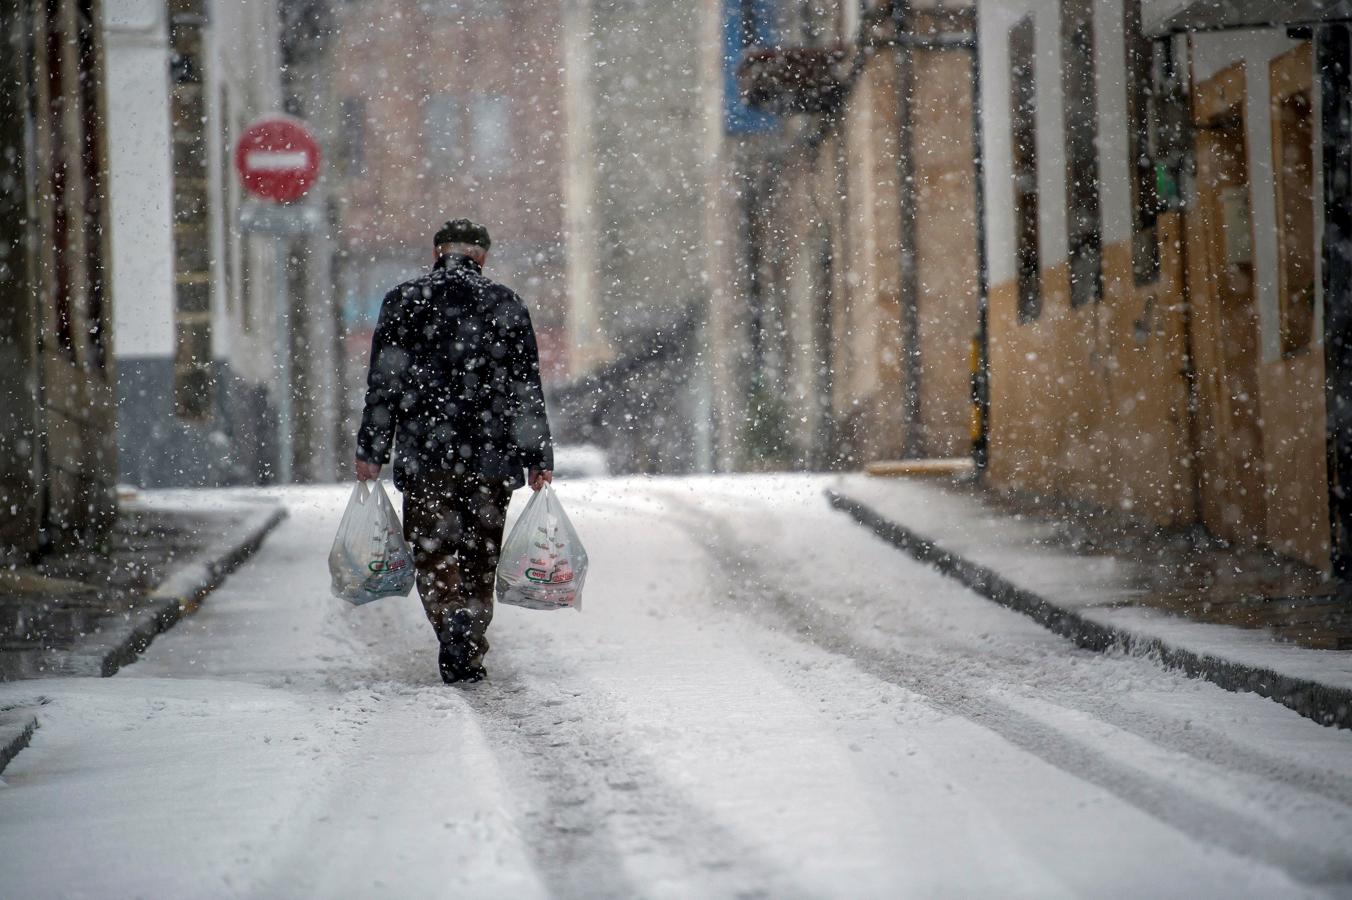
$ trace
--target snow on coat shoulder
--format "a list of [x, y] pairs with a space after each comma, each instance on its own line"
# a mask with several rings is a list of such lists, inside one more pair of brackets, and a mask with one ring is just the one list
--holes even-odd
[[588, 567], [587, 553], [553, 489], [547, 483], [540, 491], [535, 492], [504, 544], [497, 572], [496, 589], [499, 603], [534, 609], [580, 609], [582, 591]]
[[392, 596], [407, 596], [414, 585], [415, 575], [412, 553], [404, 538], [398, 516], [381, 483], [377, 479], [370, 488], [365, 481], [358, 482], [350, 497], [329, 556], [333, 595], [357, 605]]

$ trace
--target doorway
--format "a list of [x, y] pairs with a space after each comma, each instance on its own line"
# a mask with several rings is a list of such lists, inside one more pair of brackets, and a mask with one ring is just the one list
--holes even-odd
[[1316, 66], [1321, 84], [1320, 122], [1322, 135], [1324, 190], [1322, 199], [1325, 221], [1323, 242], [1324, 340], [1328, 463], [1332, 569], [1342, 579], [1352, 578], [1352, 361], [1352, 267], [1352, 261], [1344, 249], [1352, 239], [1352, 91], [1347, 88], [1352, 71], [1352, 32], [1345, 23], [1322, 25], [1316, 32]]
[[1195, 334], [1200, 392], [1202, 519], [1212, 532], [1226, 539], [1247, 544], [1262, 542], [1265, 535], [1266, 487], [1259, 380], [1259, 329], [1254, 287], [1254, 249], [1251, 218], [1251, 192], [1245, 116], [1245, 73], [1243, 64], [1232, 65], [1197, 86], [1195, 97], [1197, 176], [1201, 279], [1193, 293], [1197, 327]]

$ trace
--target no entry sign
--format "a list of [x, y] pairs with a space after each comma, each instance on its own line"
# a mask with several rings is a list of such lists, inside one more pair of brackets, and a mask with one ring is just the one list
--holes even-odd
[[235, 150], [235, 165], [245, 189], [259, 197], [281, 203], [293, 202], [304, 196], [317, 177], [321, 158], [319, 144], [301, 121], [287, 116], [269, 116], [254, 121], [241, 135]]

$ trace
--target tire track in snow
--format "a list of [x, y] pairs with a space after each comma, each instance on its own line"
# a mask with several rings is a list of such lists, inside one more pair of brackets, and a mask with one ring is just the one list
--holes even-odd
[[[1329, 800], [1348, 808], [1348, 814], [1352, 817], [1352, 776], [1333, 768], [1293, 765], [1288, 758], [1237, 742], [1221, 729], [1174, 714], [1160, 714], [1124, 703], [1104, 694], [1092, 673], [1096, 662], [1118, 654], [1101, 654], [1076, 648], [1066, 648], [1067, 655], [1084, 660], [1088, 665], [1059, 670], [1055, 679], [1039, 678], [1028, 695], [1038, 699], [1055, 696], [1058, 705], [1075, 710], [1171, 751], [1306, 794], [1312, 799]], [[938, 632], [927, 634], [927, 644], [935, 648], [934, 660], [948, 655], [971, 656], [973, 648]], [[1039, 659], [986, 653], [985, 661], [1011, 668], [1041, 665]], [[875, 624], [877, 632], [905, 640], [909, 635]], [[1177, 674], [1152, 665], [1158, 675], [1177, 680]], [[1003, 687], [1030, 687], [1013, 678]], [[1036, 669], [1030, 672], [1021, 670], [1018, 675], [1035, 677], [1043, 673]], [[968, 684], [979, 684], [982, 680], [968, 676]], [[823, 609], [820, 613], [828, 619], [832, 614]], [[697, 514], [686, 504], [687, 514]]]
[[489, 681], [465, 690], [465, 698], [499, 755], [499, 764], [513, 776], [509, 778], [522, 807], [523, 820], [519, 823], [535, 868], [553, 897], [633, 897], [641, 894], [625, 873], [623, 857], [596, 806], [594, 788], [573, 760], [578, 757], [580, 739], [550, 730], [563, 720], [550, 721], [523, 696], [531, 693], [512, 676], [499, 674], [504, 667], [499, 663]]
[[[454, 686], [444, 685], [436, 671], [436, 644], [418, 606], [406, 603], [401, 609], [388, 605], [378, 611], [382, 616], [365, 628], [379, 627], [387, 643], [397, 636], [411, 643], [408, 653], [372, 653], [366, 648], [369, 635], [352, 632], [354, 620], [330, 620], [335, 639], [353, 642], [354, 655], [349, 666], [332, 668], [324, 673], [328, 689], [352, 689], [359, 685], [420, 694], [436, 705], [463, 703], [469, 709], [492, 749], [511, 798], [504, 798], [503, 806], [514, 806], [525, 818], [517, 824], [533, 869], [552, 897], [640, 897], [640, 891], [625, 877], [623, 857], [605, 829], [587, 820], [589, 794], [578, 788], [577, 772], [550, 764], [565, 754], [543, 742], [529, 725], [532, 716], [513, 675], [502, 676], [511, 667], [492, 662], [492, 676], [485, 683]], [[496, 657], [501, 655], [501, 643], [495, 639]]]
[[[756, 555], [739, 551], [747, 546], [722, 520], [702, 510], [687, 497], [665, 490], [661, 496], [670, 505], [671, 517], [712, 560], [723, 577], [734, 608], [755, 621], [760, 612], [774, 614], [806, 641], [852, 661], [868, 674], [922, 696], [938, 709], [981, 725], [1017, 747], [1070, 774], [1107, 791], [1149, 815], [1197, 839], [1279, 869], [1295, 881], [1323, 889], [1352, 886], [1352, 858], [1275, 834], [1271, 824], [1235, 812], [1165, 779], [1120, 762], [1092, 746], [988, 695], [988, 685], [948, 670], [938, 677], [926, 673], [934, 668], [934, 658], [896, 648], [884, 650], [868, 647], [853, 637], [833, 613], [779, 583], [753, 561]], [[1247, 755], [1239, 755], [1240, 769], [1252, 766], [1270, 770]], [[1202, 759], [1212, 765], [1235, 768], [1209, 754]], [[1098, 707], [1083, 711], [1107, 721]]]
[[[1058, 705], [1085, 714], [1143, 740], [1182, 755], [1318, 798], [1348, 807], [1352, 817], [1352, 777], [1334, 769], [1299, 766], [1282, 757], [1239, 742], [1220, 729], [1173, 714], [1156, 714], [1104, 695], [1093, 677], [1077, 678], [1076, 674], [1087, 673], [1099, 660], [1120, 658], [1119, 654], [1100, 654], [1068, 646], [1065, 653], [1082, 658], [1088, 665], [1062, 673], [1056, 683], [1042, 679], [1034, 686], [1012, 682], [1005, 687], [1020, 688], [1039, 699], [1054, 697]], [[930, 642], [937, 650], [933, 658], [948, 654], [970, 654], [973, 649], [939, 634], [930, 636]], [[995, 661], [1014, 668], [1025, 664], [1024, 660], [1002, 656]], [[894, 630], [879, 628], [879, 633], [905, 640], [907, 636]], [[1159, 676], [1177, 679], [1179, 673], [1159, 668]], [[968, 683], [978, 684], [981, 680], [968, 677]]]
[[492, 764], [482, 733], [467, 721], [472, 714], [462, 698], [428, 685], [398, 681], [380, 681], [328, 700], [330, 709], [344, 726], [344, 741], [323, 747], [326, 758], [314, 758], [326, 771], [304, 802], [284, 820], [255, 866], [264, 871], [249, 892], [252, 896], [393, 897], [489, 894], [537, 898], [545, 893], [530, 865], [520, 833], [499, 802], [501, 774]]
[[[555, 683], [547, 688], [514, 668], [514, 639], [503, 640], [495, 672], [485, 684], [465, 693], [471, 707], [477, 711], [490, 738], [505, 748], [517, 748], [526, 777], [544, 794], [539, 808], [527, 810], [524, 827], [537, 869], [555, 897], [626, 898], [653, 896], [651, 879], [665, 883], [659, 894], [722, 896], [751, 900], [802, 896], [767, 861], [690, 800], [633, 746], [620, 714], [605, 707], [605, 696], [582, 690], [586, 683], [563, 658], [540, 644], [541, 633], [531, 634], [533, 668], [548, 670]], [[626, 860], [651, 871], [647, 877], [631, 870]]]
[[[416, 604], [377, 609], [377, 618], [361, 623], [353, 617], [335, 617], [327, 622], [331, 638], [351, 652], [322, 673], [323, 687], [337, 692], [371, 688], [381, 694], [412, 692], [430, 699], [444, 691], [468, 705], [491, 748], [512, 798], [505, 800], [522, 818], [517, 823], [533, 868], [551, 896], [566, 898], [634, 898], [654, 895], [648, 880], [637, 880], [631, 862], [666, 878], [664, 895], [699, 894], [756, 900], [771, 896], [790, 900], [803, 895], [755, 851], [686, 797], [655, 766], [626, 731], [622, 713], [606, 705], [605, 694], [583, 676], [568, 657], [551, 649], [552, 635], [540, 629], [497, 632], [485, 683], [455, 687], [442, 685], [435, 669], [435, 644]], [[522, 673], [515, 661], [528, 655], [533, 671], [549, 673], [549, 683]], [[628, 514], [628, 505], [594, 500], [591, 508]], [[391, 652], [390, 646], [407, 640], [409, 652]]]

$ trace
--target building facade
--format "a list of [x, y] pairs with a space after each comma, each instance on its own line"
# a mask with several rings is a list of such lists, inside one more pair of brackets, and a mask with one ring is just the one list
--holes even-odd
[[719, 464], [723, 467], [847, 468], [894, 458], [963, 456], [971, 450], [971, 344], [978, 331], [978, 253], [971, 6], [964, 4], [771, 3], [766, 0], [737, 0], [705, 6], [723, 25], [723, 51], [716, 63], [722, 121], [716, 123], [718, 180], [725, 189], [709, 192], [709, 219], [722, 238], [711, 309]]
[[0, 5], [0, 229], [0, 498], [6, 512], [0, 519], [0, 557], [11, 564], [41, 551], [93, 539], [110, 525], [116, 511], [112, 338], [113, 292], [109, 276], [106, 103], [102, 38], [97, 24], [101, 5], [93, 0], [50, 1], [8, 0]]
[[[127, 302], [118, 307], [117, 332], [119, 435], [122, 480], [144, 487], [221, 485], [333, 477], [336, 457], [337, 394], [332, 280], [311, 263], [327, 259], [304, 240], [258, 227], [260, 202], [250, 202], [243, 194], [233, 163], [235, 141], [254, 118], [284, 111], [281, 14], [276, 0], [215, 4], [199, 0], [107, 0], [104, 26], [109, 47], [111, 174], [114, 253], [124, 264], [114, 275]], [[297, 221], [316, 208], [312, 200], [292, 211]]]
[[636, 4], [611, 0], [567, 0], [562, 4], [564, 95], [568, 334], [575, 389], [561, 393], [561, 420], [592, 419], [608, 424], [594, 431], [606, 446], [616, 471], [681, 472], [710, 467], [707, 364], [700, 350], [710, 297], [710, 271], [714, 237], [706, 231], [704, 207], [710, 184], [701, 64], [707, 35], [704, 20], [682, 4]]
[[486, 224], [494, 240], [487, 274], [515, 290], [527, 303], [539, 341], [546, 384], [565, 381], [572, 364], [565, 330], [563, 220], [563, 100], [559, 5], [553, 2], [435, 3], [424, 0], [358, 0], [335, 5], [331, 76], [336, 107], [333, 163], [347, 354], [347, 412], [351, 433], [360, 410], [372, 332], [383, 297], [391, 288], [429, 268], [434, 260], [433, 234], [448, 218], [467, 217]]
[[[716, 235], [709, 320], [717, 458], [722, 468], [856, 466], [886, 458], [972, 455], [990, 487], [1118, 510], [1164, 526], [1194, 527], [1241, 545], [1263, 545], [1322, 569], [1347, 570], [1348, 511], [1340, 486], [1349, 480], [1346, 219], [1348, 67], [1344, 5], [1322, 0], [1214, 4], [1181, 0], [985, 0], [973, 3], [890, 2], [777, 4], [766, 0], [708, 1], [703, 15], [722, 26], [721, 58], [705, 60], [713, 189], [706, 191], [709, 231]], [[746, 118], [732, 93], [772, 119]]]
[[1202, 524], [1216, 536], [1242, 544], [1261, 544], [1322, 569], [1335, 565], [1337, 429], [1328, 424], [1338, 378], [1326, 368], [1336, 310], [1347, 301], [1330, 265], [1344, 254], [1328, 237], [1329, 186], [1346, 180], [1345, 163], [1326, 154], [1326, 127], [1346, 102], [1348, 83], [1319, 74], [1346, 66], [1345, 52], [1320, 62], [1321, 48], [1346, 28], [1323, 20], [1334, 4], [1227, 5], [1131, 0], [1046, 3], [982, 0], [980, 6], [989, 260], [990, 479], [993, 483], [1122, 509], [1165, 525]]

